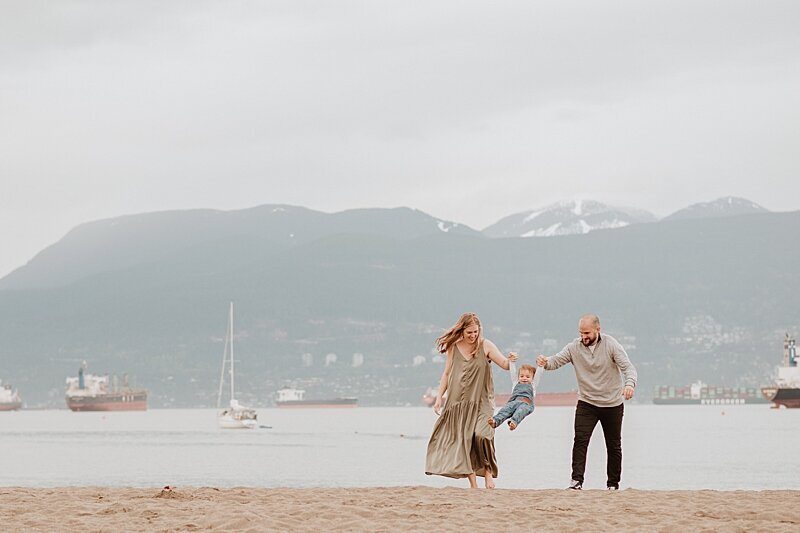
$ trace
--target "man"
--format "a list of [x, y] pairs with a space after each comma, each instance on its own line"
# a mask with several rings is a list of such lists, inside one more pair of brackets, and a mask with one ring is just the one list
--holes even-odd
[[572, 480], [569, 489], [581, 490], [584, 477], [587, 450], [591, 435], [599, 420], [605, 439], [607, 454], [607, 490], [619, 490], [622, 463], [621, 430], [624, 408], [623, 399], [628, 400], [633, 397], [637, 379], [636, 371], [623, 347], [610, 335], [600, 333], [600, 322], [597, 315], [586, 314], [579, 321], [579, 338], [566, 345], [559, 353], [549, 358], [542, 355], [537, 356], [537, 364], [547, 370], [554, 370], [568, 363], [573, 363], [579, 390], [574, 422], [574, 441], [572, 453]]

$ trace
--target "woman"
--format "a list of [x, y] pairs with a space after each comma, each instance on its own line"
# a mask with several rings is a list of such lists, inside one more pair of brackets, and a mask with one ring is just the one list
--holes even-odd
[[486, 489], [496, 487], [493, 479], [498, 474], [493, 439], [494, 431], [487, 422], [493, 414], [493, 397], [494, 393], [491, 369], [492, 361], [505, 370], [509, 370], [509, 360], [516, 361], [516, 355], [512, 353], [506, 359], [491, 341], [484, 339], [479, 318], [473, 313], [464, 313], [452, 328], [436, 340], [438, 352], [447, 354], [447, 361], [440, 382], [433, 410], [439, 415], [444, 393], [449, 392], [444, 411], [436, 422], [428, 445], [426, 463], [426, 473], [456, 478], [468, 477], [471, 488], [477, 488], [477, 476], [484, 476]]

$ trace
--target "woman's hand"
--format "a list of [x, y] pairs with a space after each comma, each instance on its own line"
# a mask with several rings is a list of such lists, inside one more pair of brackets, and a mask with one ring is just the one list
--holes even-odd
[[509, 354], [507, 358], [508, 360], [513, 362], [517, 360], [518, 358], [518, 354], [515, 352], [509, 352]]
[[441, 396], [437, 395], [435, 402], [433, 406], [433, 410], [438, 417], [441, 413], [441, 404], [442, 406]]

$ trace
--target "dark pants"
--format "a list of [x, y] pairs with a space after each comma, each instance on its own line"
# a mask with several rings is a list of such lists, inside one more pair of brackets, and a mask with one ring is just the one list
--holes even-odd
[[580, 400], [576, 407], [574, 423], [574, 441], [572, 453], [572, 479], [583, 482], [585, 469], [587, 449], [593, 431], [598, 421], [601, 425], [605, 439], [607, 454], [607, 486], [618, 487], [621, 476], [622, 462], [621, 431], [624, 408], [623, 404], [612, 407], [598, 407]]

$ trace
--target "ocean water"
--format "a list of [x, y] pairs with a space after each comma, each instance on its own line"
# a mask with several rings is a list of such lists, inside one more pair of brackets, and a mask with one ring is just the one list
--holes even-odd
[[[407, 408], [307, 409], [303, 410], [259, 409], [259, 421], [267, 427], [256, 430], [221, 430], [216, 427], [215, 410], [155, 410], [121, 413], [74, 413], [67, 410], [0, 412], [0, 486], [54, 487], [59, 486], [237, 486], [274, 487], [467, 486], [467, 481], [424, 475], [426, 444], [436, 417], [431, 408]], [[774, 410], [765, 405], [739, 406], [663, 406], [627, 404], [623, 426], [623, 488], [671, 490], [680, 489], [757, 490], [766, 489], [800, 489], [800, 410]], [[499, 467], [498, 488], [564, 488], [569, 481], [574, 407], [546, 407], [537, 409], [512, 433], [506, 426], [497, 430], [495, 440]], [[605, 449], [599, 424], [589, 447], [585, 488], [605, 488]]]

